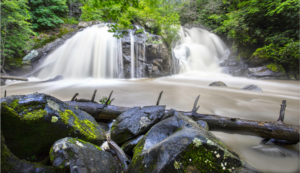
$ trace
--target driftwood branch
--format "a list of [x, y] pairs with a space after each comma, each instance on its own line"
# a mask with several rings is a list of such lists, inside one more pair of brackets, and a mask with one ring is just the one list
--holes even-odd
[[91, 99], [91, 102], [94, 102], [94, 100], [97, 90], [95, 90]]
[[[223, 117], [218, 115], [204, 114], [199, 114], [196, 112], [199, 108], [197, 105], [200, 95], [196, 99], [193, 108], [191, 112], [178, 111], [196, 120], [201, 120], [206, 121], [208, 125], [210, 130], [215, 131], [220, 131], [230, 133], [244, 134], [248, 135], [259, 136], [265, 138], [271, 138], [279, 140], [283, 140], [287, 141], [291, 143], [295, 143], [299, 142], [299, 126], [295, 125], [289, 125], [284, 123], [280, 123], [276, 121], [272, 122], [247, 120], [237, 118]], [[91, 115], [96, 119], [114, 119], [124, 112], [132, 108], [129, 107], [124, 107], [93, 103], [91, 102], [66, 102], [67, 104], [75, 106]], [[282, 105], [282, 109], [286, 107]]]
[[160, 105], [159, 104], [163, 91], [161, 91], [158, 98], [156, 105]]
[[80, 94], [77, 93], [75, 93], [71, 100], [72, 101], [76, 100], [74, 99]]
[[29, 79], [20, 77], [8, 76], [0, 76], [1, 79], [5, 79], [14, 80], [29, 81], [27, 80]]
[[107, 106], [110, 100], [111, 96], [113, 92], [112, 90], [108, 98], [105, 103], [105, 106]]
[[281, 106], [280, 113], [279, 117], [277, 121], [280, 122], [282, 122], [283, 124], [285, 114], [286, 102], [286, 100], [283, 100]]
[[7, 93], [5, 89], [4, 94], [4, 96], [5, 98]]

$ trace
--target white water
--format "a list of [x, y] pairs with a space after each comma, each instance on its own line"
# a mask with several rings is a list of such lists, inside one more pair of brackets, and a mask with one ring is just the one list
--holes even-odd
[[134, 60], [135, 62], [134, 47], [134, 38], [133, 31], [130, 31], [131, 48], [131, 78], [134, 78], [135, 70], [134, 66], [135, 68], [135, 64]]
[[228, 56], [228, 51], [226, 46], [220, 38], [214, 34], [200, 28], [195, 28], [189, 29], [181, 27], [179, 33], [180, 39], [175, 45], [173, 49], [174, 54], [177, 59], [179, 59], [180, 73], [192, 71], [213, 72], [217, 73], [221, 73], [221, 69], [218, 67], [219, 62]]
[[81, 32], [78, 33], [70, 39], [66, 41], [63, 45], [56, 50], [50, 55], [48, 56], [41, 66], [45, 65], [50, 64], [39, 73], [38, 78], [45, 79], [54, 77], [58, 75], [62, 75], [66, 78], [85, 78], [89, 77], [98, 78], [115, 78], [122, 77], [123, 66], [122, 53], [122, 47], [121, 40], [113, 37], [113, 33], [108, 32], [108, 27], [105, 25], [94, 25], [93, 27], [87, 28]]

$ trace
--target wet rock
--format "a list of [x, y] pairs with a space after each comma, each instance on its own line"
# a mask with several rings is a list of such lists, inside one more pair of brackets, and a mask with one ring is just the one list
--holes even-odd
[[244, 87], [243, 86], [242, 90], [247, 90], [259, 92], [263, 92], [263, 90], [259, 87], [255, 85], [248, 85]]
[[133, 150], [134, 148], [137, 144], [142, 138], [144, 135], [141, 135], [133, 139], [128, 141], [121, 146], [121, 147], [126, 154], [130, 156], [133, 156]]
[[1, 99], [1, 111], [2, 131], [7, 145], [13, 153], [21, 159], [33, 156], [34, 155], [38, 158], [42, 158], [47, 157], [49, 153], [49, 149], [53, 143], [59, 139], [66, 137], [75, 137], [99, 145], [105, 140], [105, 135], [97, 124], [94, 118], [85, 112], [77, 109], [49, 95], [36, 93], [36, 94], [9, 96]]
[[1, 132], [1, 172], [4, 173], [16, 173], [14, 172], [23, 173], [56, 173], [58, 170], [55, 168], [51, 166], [42, 165], [42, 164], [33, 163], [23, 160], [21, 160], [12, 153], [6, 145], [5, 143], [5, 139]]
[[32, 50], [31, 52], [24, 57], [23, 57], [22, 61], [29, 61], [33, 58], [37, 56], [39, 55], [37, 54], [39, 54], [37, 50]]
[[65, 78], [61, 75], [57, 75], [57, 76], [51, 79], [49, 79], [43, 82], [52, 82], [62, 80]]
[[269, 58], [261, 57], [257, 55], [255, 56], [251, 56], [250, 60], [249, 58], [251, 64], [255, 65], [253, 66], [258, 66], [263, 65], [271, 61], [270, 60]]
[[69, 169], [71, 173], [104, 173], [121, 172], [117, 160], [113, 157], [111, 153], [104, 151], [98, 146], [78, 139], [68, 137], [59, 140], [54, 143], [50, 151], [50, 160], [54, 167]]
[[107, 125], [107, 124], [103, 122], [98, 122], [97, 120], [97, 123], [100, 127], [102, 129], [105, 131], [109, 131], [109, 125]]
[[238, 60], [237, 61], [236, 57], [233, 56], [228, 59], [226, 59], [218, 65], [221, 67], [222, 67], [222, 72], [226, 74], [228, 74], [234, 76], [245, 76], [245, 72], [248, 68], [248, 64], [243, 61], [242, 59]]
[[278, 79], [282, 78], [284, 79], [286, 75], [282, 73], [278, 72], [275, 72], [265, 66], [260, 66], [262, 67], [248, 68], [247, 73], [247, 77], [251, 79]]
[[270, 157], [285, 157], [289, 156], [289, 154], [281, 150], [280, 149], [273, 145], [257, 145], [259, 146], [255, 146], [254, 145], [253, 150], [261, 154], [266, 155]]
[[86, 21], [82, 21], [78, 23], [78, 28], [84, 28], [88, 27], [92, 25], [92, 21], [87, 21], [89, 22]]
[[165, 110], [165, 106], [146, 106], [142, 108], [140, 107], [134, 107], [118, 116], [118, 117], [114, 122], [111, 129], [111, 139], [117, 143], [118, 144], [122, 144], [128, 140], [137, 136], [145, 132], [149, 129], [162, 118], [163, 115]]
[[140, 141], [134, 149], [134, 156], [127, 172], [135, 173], [136, 172], [151, 172], [155, 173], [166, 172], [184, 172], [188, 170], [192, 172], [201, 172], [201, 170], [210, 170], [213, 172], [220, 172], [225, 170], [239, 172], [255, 172], [253, 168], [240, 159], [235, 153], [231, 151], [218, 139], [214, 135], [203, 128], [190, 118], [180, 113], [175, 112], [175, 115], [162, 121], [161, 121], [151, 128], [147, 133]]
[[208, 126], [207, 122], [200, 120], [196, 121], [198, 124], [206, 130], [208, 131], [209, 130], [209, 126]]
[[216, 86], [227, 87], [227, 85], [221, 81], [218, 81], [214, 82], [208, 85], [211, 86]]

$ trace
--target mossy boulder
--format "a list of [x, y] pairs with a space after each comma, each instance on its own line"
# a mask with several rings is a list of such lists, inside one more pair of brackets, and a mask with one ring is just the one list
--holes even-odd
[[124, 152], [125, 153], [130, 156], [133, 156], [133, 150], [134, 148], [137, 144], [143, 137], [145, 135], [141, 135], [137, 137], [128, 141], [121, 146], [121, 147]]
[[121, 172], [121, 169], [117, 161], [111, 153], [104, 151], [98, 146], [88, 142], [79, 139], [67, 137], [59, 140], [55, 142], [51, 148], [50, 153], [50, 159], [54, 167], [68, 170], [68, 172], [85, 173], [89, 172], [90, 173], [112, 173]]
[[134, 156], [127, 172], [134, 173], [142, 172], [147, 173], [151, 172], [155, 173], [170, 172], [212, 172], [255, 172], [250, 166], [240, 159], [238, 155], [231, 151], [217, 138], [211, 133], [203, 128], [197, 123], [188, 117], [175, 111], [175, 115], [160, 122], [153, 126], [141, 140], [134, 149]]
[[33, 163], [23, 160], [21, 160], [12, 153], [11, 152], [8, 148], [5, 143], [5, 139], [1, 133], [1, 172], [4, 173], [30, 173], [56, 173], [61, 171], [53, 167], [44, 165], [43, 162], [39, 163]]
[[37, 94], [22, 95], [18, 95], [1, 98], [1, 126], [4, 137], [5, 137], [8, 148], [17, 156], [21, 159], [25, 159], [34, 156], [39, 159], [42, 159], [48, 156], [50, 148], [55, 141], [65, 137], [76, 137], [83, 140], [99, 145], [105, 140], [105, 135], [92, 116], [65, 103], [49, 95], [35, 93]]
[[165, 110], [165, 106], [146, 106], [142, 108], [140, 107], [136, 107], [132, 108], [118, 116], [118, 117], [114, 122], [111, 129], [111, 139], [117, 143], [118, 144], [122, 144], [130, 139], [131, 139], [147, 131], [148, 130], [156, 123], [161, 119], [164, 114]]

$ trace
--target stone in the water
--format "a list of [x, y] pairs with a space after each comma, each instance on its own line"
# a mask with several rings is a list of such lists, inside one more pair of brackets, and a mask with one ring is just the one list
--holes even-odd
[[227, 85], [221, 81], [218, 81], [214, 82], [208, 85], [211, 86], [216, 86], [227, 87]]
[[118, 116], [116, 120], [114, 122], [111, 129], [111, 139], [117, 143], [118, 144], [122, 144], [128, 140], [133, 138], [145, 132], [161, 119], [164, 114], [165, 110], [165, 106], [146, 106], [142, 108], [140, 107], [136, 107], [132, 108]]
[[50, 160], [54, 167], [70, 170], [71, 173], [110, 173], [121, 172], [120, 165], [119, 167], [118, 162], [111, 153], [104, 151], [98, 146], [81, 140], [79, 139], [67, 137], [59, 140], [54, 143], [50, 151]]
[[137, 144], [142, 138], [144, 135], [141, 135], [133, 139], [128, 141], [121, 146], [122, 150], [123, 148], [124, 153], [125, 153], [130, 156], [134, 155], [133, 154], [133, 150], [134, 148]]
[[190, 118], [176, 111], [173, 116], [161, 121], [152, 127], [140, 141], [134, 149], [134, 156], [128, 170], [129, 173], [146, 172], [156, 173], [171, 172], [187, 172], [188, 169], [191, 172], [202, 172], [202, 170], [211, 170], [211, 172], [222, 172], [226, 171], [231, 172], [256, 172], [252, 167], [240, 159], [235, 153], [231, 151], [217, 138], [211, 133], [203, 128], [197, 123]]
[[107, 124], [103, 122], [98, 122], [97, 120], [97, 123], [101, 128], [102, 129], [105, 131], [109, 131], [109, 125], [107, 125]]
[[62, 80], [65, 78], [61, 75], [57, 75], [57, 76], [51, 79], [49, 79], [43, 82], [52, 82]]
[[255, 85], [248, 85], [244, 87], [243, 86], [242, 90], [247, 90], [259, 92], [263, 92], [263, 90], [259, 87]]
[[289, 156], [289, 154], [281, 150], [275, 146], [273, 145], [257, 145], [259, 146], [254, 146], [253, 149], [254, 150], [261, 154], [266, 155], [270, 157], [285, 157]]
[[35, 93], [37, 94], [21, 95], [15, 95], [1, 98], [1, 128], [7, 144], [12, 153], [21, 159], [25, 159], [34, 155], [38, 158], [48, 157], [49, 153], [49, 149], [55, 141], [65, 137], [75, 137], [99, 145], [105, 140], [105, 135], [92, 116], [55, 98], [45, 94]]

